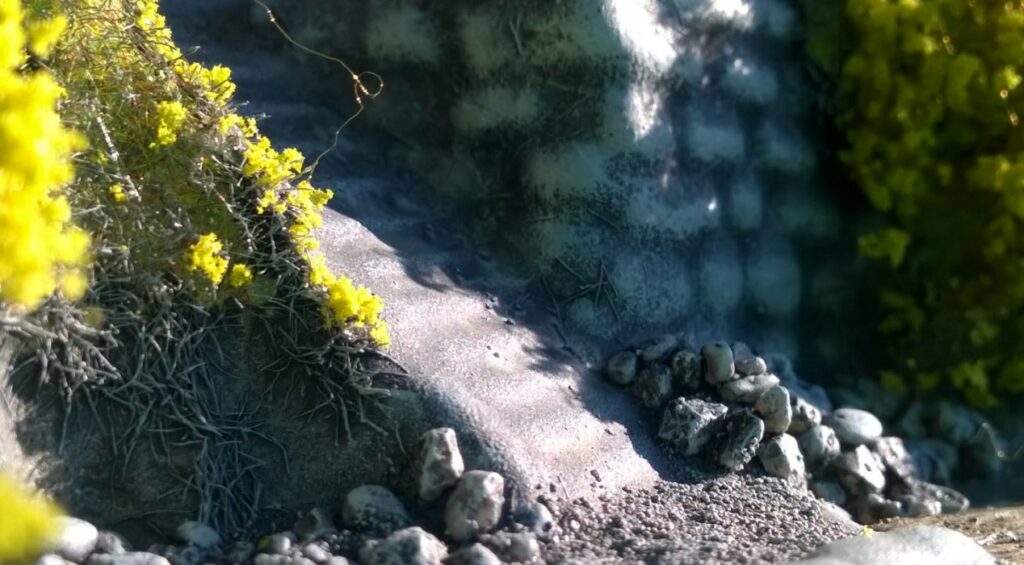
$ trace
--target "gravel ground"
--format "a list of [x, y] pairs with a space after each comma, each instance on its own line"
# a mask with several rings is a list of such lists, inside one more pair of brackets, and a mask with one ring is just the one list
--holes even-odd
[[624, 488], [600, 496], [595, 503], [582, 499], [568, 503], [551, 500], [545, 496], [541, 500], [552, 508], [561, 530], [558, 540], [545, 546], [543, 556], [548, 563], [667, 563], [677, 564], [752, 563], [777, 563], [795, 559], [822, 544], [848, 536], [857, 531], [856, 525], [826, 515], [820, 503], [809, 494], [796, 491], [779, 479], [744, 474], [723, 476], [698, 483], [660, 482], [651, 488], [639, 489]]

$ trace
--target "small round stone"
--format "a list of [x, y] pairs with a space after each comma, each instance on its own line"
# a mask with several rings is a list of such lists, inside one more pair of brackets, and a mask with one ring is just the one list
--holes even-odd
[[[765, 423], [766, 433], [779, 434], [786, 432], [790, 427], [792, 415], [792, 411], [788, 389], [780, 385], [775, 385], [763, 393], [757, 400], [755, 404], [755, 411], [761, 416]], [[794, 439], [794, 447], [797, 440]]]
[[751, 405], [755, 403], [759, 397], [771, 388], [779, 384], [779, 380], [775, 375], [767, 374], [745, 377], [730, 381], [723, 384], [719, 387], [719, 391], [724, 401]]
[[874, 441], [882, 435], [883, 429], [881, 421], [871, 413], [864, 410], [849, 408], [840, 408], [825, 418], [824, 422], [834, 429], [841, 443], [852, 446], [863, 445]]
[[495, 527], [500, 519], [504, 500], [504, 478], [498, 473], [476, 470], [463, 474], [448, 500], [445, 511], [446, 532], [453, 539], [459, 541], [468, 541], [478, 534], [489, 531]]
[[653, 341], [642, 348], [640, 355], [643, 360], [647, 362], [654, 362], [664, 360], [672, 350], [676, 348], [678, 344], [677, 338], [673, 335], [667, 334]]
[[715, 385], [733, 380], [735, 371], [733, 354], [730, 345], [724, 342], [713, 342], [703, 346], [701, 352], [704, 360], [705, 372], [705, 380], [710, 384]]
[[719, 464], [733, 471], [741, 471], [755, 455], [757, 451], [764, 433], [764, 422], [747, 409], [728, 416], [725, 425], [727, 437], [719, 455]]
[[637, 371], [638, 359], [636, 353], [632, 351], [623, 351], [612, 356], [609, 360], [606, 367], [606, 374], [609, 380], [614, 383], [619, 385], [626, 386], [632, 383], [635, 379]]
[[804, 455], [807, 466], [813, 470], [826, 464], [839, 455], [841, 450], [841, 446], [835, 433], [830, 427], [822, 425], [815, 425], [798, 437], [799, 446]]
[[671, 357], [670, 362], [674, 386], [680, 391], [694, 391], [699, 389], [702, 383], [701, 376], [701, 364], [699, 355], [689, 350], [684, 349], [678, 351]]
[[640, 370], [634, 383], [630, 388], [631, 393], [638, 398], [643, 405], [649, 408], [655, 408], [660, 406], [671, 397], [672, 389], [672, 379], [671, 370], [666, 366], [660, 363], [652, 363]]
[[813, 426], [822, 424], [822, 416], [821, 411], [808, 401], [796, 395], [791, 394], [790, 399], [792, 416], [788, 433], [795, 435], [799, 435], [805, 432]]
[[367, 530], [385, 534], [403, 527], [410, 523], [409, 515], [400, 500], [390, 491], [382, 486], [372, 485], [364, 485], [351, 490], [346, 496], [342, 513], [343, 520], [346, 526], [353, 528]]
[[792, 484], [802, 484], [805, 479], [805, 469], [804, 458], [799, 449], [797, 439], [787, 434], [782, 434], [763, 442], [758, 450], [758, 456], [766, 471], [775, 476], [785, 479]]

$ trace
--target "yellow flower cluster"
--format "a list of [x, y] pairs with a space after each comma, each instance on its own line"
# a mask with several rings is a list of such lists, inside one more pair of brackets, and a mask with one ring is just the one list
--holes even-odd
[[187, 116], [187, 112], [181, 101], [165, 101], [157, 103], [155, 121], [156, 139], [150, 147], [152, 148], [170, 145], [176, 142], [178, 133], [184, 124]]
[[[979, 405], [992, 404], [1001, 392], [1024, 391], [1024, 355], [1017, 346], [1024, 338], [1024, 189], [1024, 142], [1018, 113], [1024, 100], [1024, 4], [1015, 2], [944, 0], [836, 0], [827, 4], [845, 6], [852, 46], [838, 76], [843, 100], [849, 102], [839, 121], [850, 145], [842, 157], [875, 208], [888, 219], [888, 227], [862, 237], [858, 244], [863, 255], [886, 261], [895, 273], [880, 299], [887, 312], [881, 330], [894, 335], [896, 366], [884, 374], [889, 387], [900, 378], [916, 387], [934, 386], [937, 379], [962, 393], [969, 400]], [[822, 37], [811, 46], [834, 42], [835, 37]]]
[[8, 477], [0, 474], [0, 508], [4, 508], [0, 515], [0, 563], [16, 563], [30, 560], [38, 556], [56, 533], [59, 527], [60, 511], [56, 506], [45, 500], [27, 493], [16, 483]]
[[70, 155], [84, 146], [83, 138], [64, 128], [55, 108], [63, 91], [46, 72], [29, 70], [25, 65], [28, 48], [38, 55], [46, 54], [63, 25], [60, 19], [34, 24], [25, 21], [20, 0], [0, 0], [0, 145], [3, 149], [0, 153], [0, 302], [32, 309], [59, 288], [72, 299], [80, 296], [87, 286], [83, 269], [88, 261], [89, 236], [72, 224], [70, 206], [60, 191], [73, 177]]
[[197, 242], [190, 246], [185, 256], [186, 268], [189, 272], [199, 271], [215, 286], [219, 286], [227, 271], [229, 262], [223, 252], [223, 245], [215, 233], [208, 233], [200, 237]]
[[234, 264], [231, 268], [228, 278], [229, 285], [234, 288], [240, 288], [250, 284], [253, 280], [253, 274], [251, 270], [247, 265], [241, 264]]

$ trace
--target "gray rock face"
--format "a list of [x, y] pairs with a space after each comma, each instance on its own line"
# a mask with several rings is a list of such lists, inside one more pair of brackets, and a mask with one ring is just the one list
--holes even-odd
[[645, 362], [651, 363], [665, 360], [672, 351], [678, 344], [677, 338], [673, 335], [664, 335], [646, 345], [641, 349], [640, 356]]
[[672, 393], [672, 377], [671, 370], [666, 366], [660, 363], [651, 363], [640, 370], [630, 390], [640, 401], [643, 405], [649, 408], [655, 408], [660, 406], [669, 399]]
[[382, 533], [390, 532], [403, 527], [410, 523], [409, 515], [400, 500], [390, 491], [382, 486], [372, 485], [363, 485], [352, 490], [347, 494], [342, 512], [342, 518], [345, 525], [351, 528]]
[[446, 533], [457, 541], [469, 541], [478, 534], [486, 532], [494, 528], [500, 519], [502, 508], [504, 504], [504, 478], [496, 473], [484, 471], [470, 471], [463, 474], [447, 503], [445, 511]]
[[773, 475], [787, 480], [792, 484], [802, 485], [806, 478], [805, 471], [804, 457], [799, 449], [797, 439], [787, 434], [781, 434], [762, 443], [757, 453], [760, 460], [766, 471]]
[[709, 384], [716, 385], [733, 380], [735, 372], [734, 361], [732, 350], [728, 344], [724, 342], [713, 342], [703, 346], [701, 351], [704, 361], [705, 375], [705, 379]]
[[764, 422], [747, 409], [728, 416], [725, 423], [727, 438], [720, 451], [718, 460], [721, 465], [733, 471], [742, 470], [756, 454], [764, 433]]
[[790, 399], [792, 415], [789, 432], [794, 435], [799, 435], [805, 432], [815, 425], [820, 425], [822, 421], [822, 413], [815, 406], [798, 396], [790, 394]]
[[535, 535], [540, 539], [547, 539], [554, 533], [556, 526], [555, 520], [549, 509], [544, 505], [538, 502], [533, 501], [518, 505], [513, 514], [513, 518], [515, 522], [523, 526]]
[[171, 565], [170, 561], [166, 558], [152, 553], [144, 552], [127, 552], [119, 554], [93, 554], [85, 561], [85, 565]]
[[701, 360], [700, 356], [692, 351], [686, 349], [682, 349], [673, 354], [670, 360], [670, 367], [672, 372], [673, 384], [680, 391], [694, 391], [699, 389], [702, 383], [701, 370]]
[[221, 538], [217, 531], [210, 527], [199, 522], [190, 520], [179, 525], [176, 532], [179, 538], [183, 541], [202, 549], [210, 549], [218, 546], [221, 542]]
[[99, 530], [87, 521], [71, 517], [66, 517], [61, 519], [60, 531], [52, 547], [52, 551], [68, 561], [83, 562], [95, 548], [99, 537]]
[[797, 439], [801, 450], [804, 454], [806, 463], [811, 470], [816, 469], [828, 463], [840, 454], [841, 448], [838, 438], [832, 428], [822, 425], [813, 425]]
[[912, 458], [907, 451], [901, 439], [893, 436], [879, 438], [872, 446], [872, 451], [877, 454], [882, 463], [883, 467], [891, 474], [903, 480], [907, 480], [916, 475], [916, 469]]
[[719, 387], [719, 392], [725, 401], [746, 404], [751, 404], [755, 403], [757, 399], [771, 388], [779, 384], [779, 380], [775, 375], [767, 374], [739, 378], [725, 383]]
[[479, 543], [475, 543], [451, 553], [445, 561], [445, 565], [501, 565], [502, 561], [490, 549]]
[[994, 558], [967, 536], [949, 529], [931, 526], [916, 526], [884, 532], [877, 532], [870, 536], [856, 536], [834, 542], [816, 550], [806, 559], [796, 562], [802, 565], [874, 565], [886, 563], [919, 564], [941, 563], [945, 565], [986, 565], [995, 563]]
[[833, 412], [824, 419], [825, 423], [834, 429], [841, 443], [852, 446], [857, 446], [873, 442], [882, 435], [883, 427], [879, 419], [869, 412], [853, 408], [842, 408]]
[[811, 491], [819, 498], [840, 507], [846, 504], [847, 498], [846, 493], [839, 484], [831, 481], [823, 480], [816, 480], [810, 482], [809, 486]]
[[760, 396], [755, 403], [755, 410], [764, 420], [766, 432], [773, 434], [780, 434], [785, 432], [791, 427], [792, 411], [789, 392], [786, 388], [780, 385], [775, 385]]
[[418, 527], [411, 527], [394, 532], [386, 538], [375, 544], [366, 551], [364, 560], [367, 565], [440, 565], [447, 556], [447, 549], [445, 544], [429, 533]]
[[431, 501], [438, 499], [447, 488], [455, 485], [464, 471], [464, 462], [458, 447], [456, 432], [450, 428], [438, 428], [427, 431], [421, 438], [415, 467], [417, 475], [418, 493], [421, 499]]
[[851, 451], [843, 453], [831, 463], [847, 492], [855, 497], [881, 493], [886, 484], [885, 475], [881, 466], [866, 446], [861, 445]]
[[709, 402], [698, 399], [689, 399], [680, 397], [672, 401], [666, 409], [659, 430], [658, 437], [665, 442], [674, 450], [684, 455], [692, 455], [701, 451], [708, 441], [719, 429], [728, 411], [727, 407], [721, 404]]
[[616, 354], [609, 359], [605, 371], [608, 378], [613, 383], [624, 386], [631, 384], [636, 378], [638, 359], [636, 353], [632, 351], [623, 351]]

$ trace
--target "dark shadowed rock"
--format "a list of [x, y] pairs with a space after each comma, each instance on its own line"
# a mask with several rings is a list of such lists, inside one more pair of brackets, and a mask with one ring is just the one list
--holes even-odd
[[630, 388], [631, 393], [639, 399], [642, 405], [649, 408], [655, 408], [660, 406], [669, 399], [672, 393], [672, 377], [671, 370], [663, 364], [655, 362], [648, 365], [639, 371], [635, 381]]
[[733, 379], [735, 373], [734, 360], [732, 350], [728, 343], [724, 342], [715, 342], [704, 345], [700, 351], [704, 360], [705, 378], [706, 382], [713, 385], [717, 385]]
[[720, 450], [718, 460], [721, 465], [733, 471], [738, 471], [744, 468], [755, 455], [764, 434], [764, 422], [749, 410], [742, 410], [728, 416], [725, 422], [725, 430], [726, 438]]
[[684, 455], [692, 455], [701, 451], [706, 444], [718, 431], [728, 411], [726, 405], [695, 399], [689, 399], [680, 397], [672, 401], [665, 410], [657, 437], [669, 445], [672, 450]]
[[719, 387], [719, 393], [726, 402], [730, 402], [746, 404], [754, 404], [759, 397], [771, 388], [779, 384], [779, 379], [774, 375], [766, 374], [740, 378], [727, 382]]

